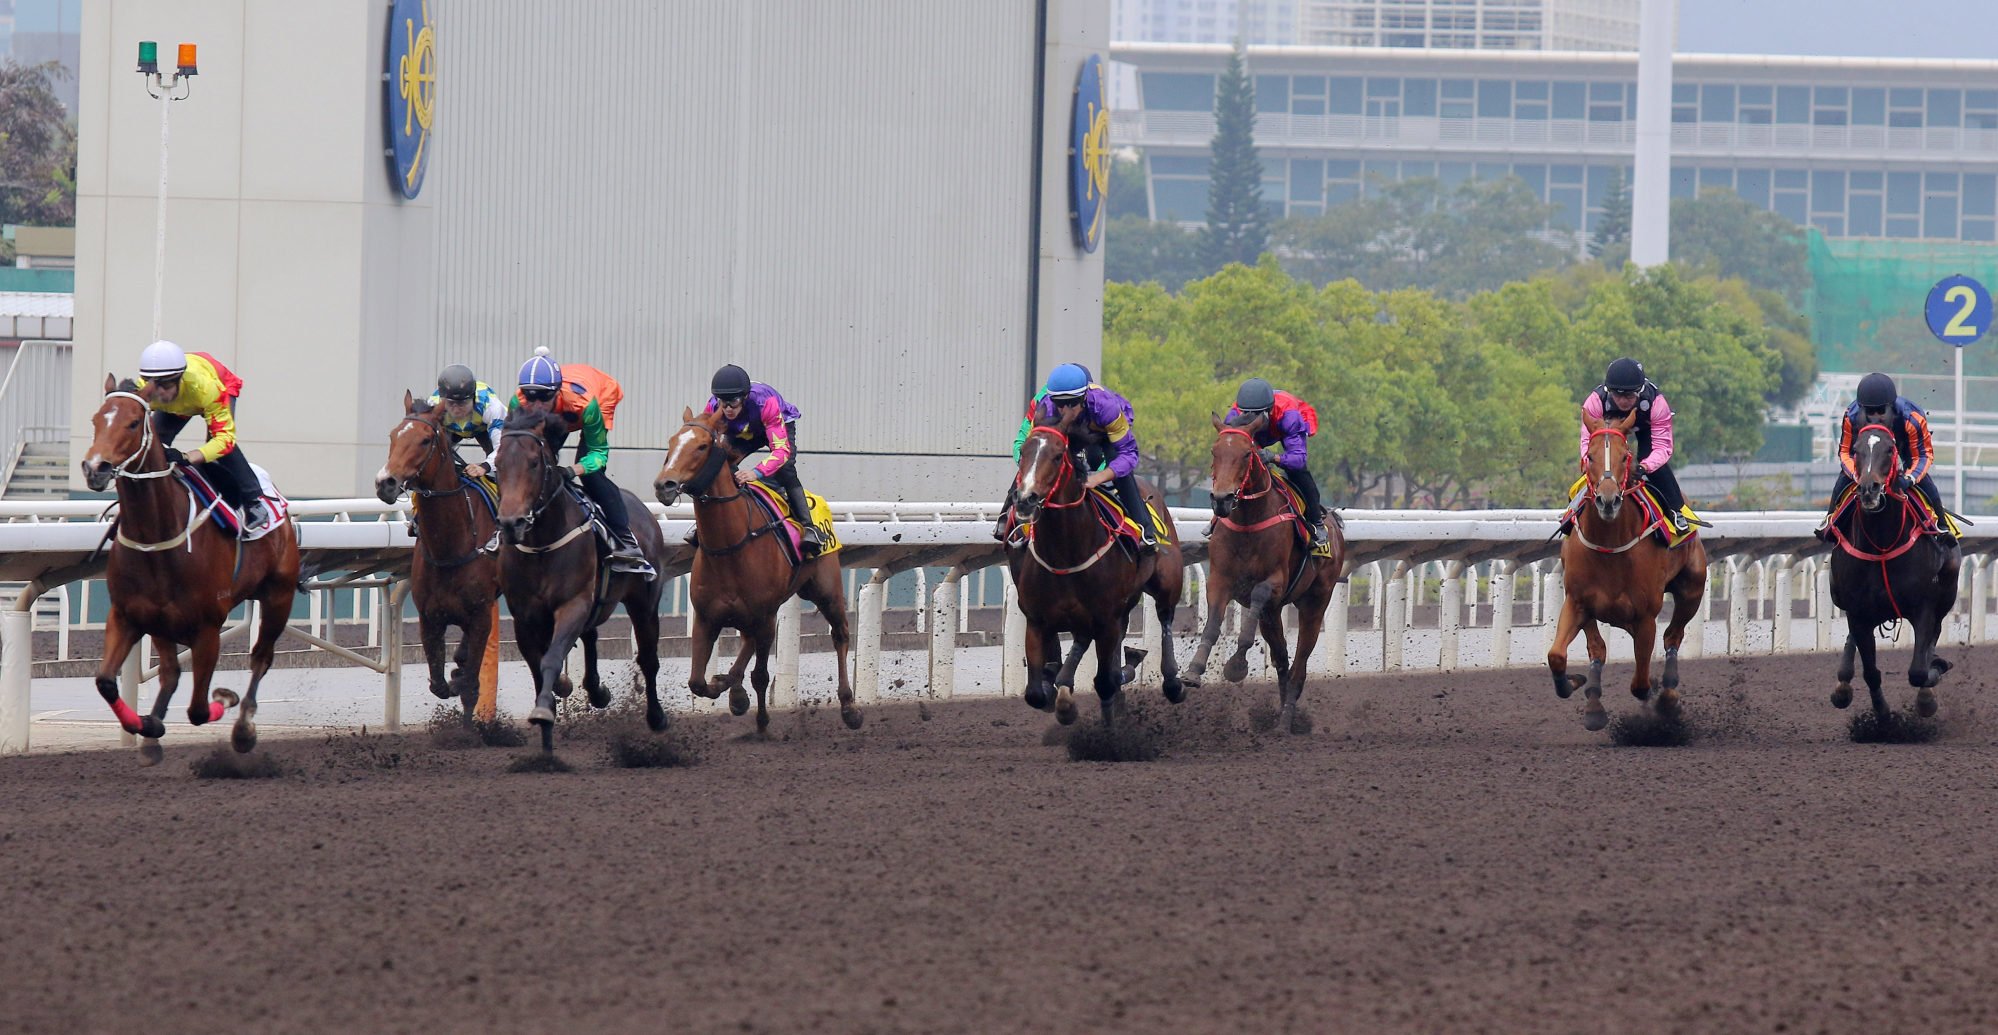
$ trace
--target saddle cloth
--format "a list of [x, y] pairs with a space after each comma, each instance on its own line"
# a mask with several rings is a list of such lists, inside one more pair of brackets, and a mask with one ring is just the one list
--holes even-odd
[[[794, 563], [802, 563], [800, 528], [788, 505], [785, 494], [759, 481], [751, 480], [743, 485], [753, 500], [771, 517], [782, 524], [789, 555]], [[817, 556], [823, 556], [836, 552], [840, 547], [829, 508], [822, 496], [805, 490], [811, 524], [819, 533], [822, 545]]]
[[[1142, 529], [1125, 511], [1111, 487], [1105, 486], [1090, 490], [1090, 495], [1100, 513], [1117, 536], [1135, 544], [1142, 535]], [[1146, 505], [1155, 528], [1164, 528], [1166, 523], [1162, 520], [1158, 508], [1148, 499]]]
[[[1277, 487], [1290, 510], [1300, 518], [1292, 524], [1301, 542], [1307, 543], [1311, 541], [1309, 528], [1302, 519], [1306, 510], [1300, 494], [1294, 486], [1290, 484], [1281, 467], [1271, 463], [1268, 468], [1274, 476], [1273, 484]], [[1312, 546], [1311, 555], [1318, 557], [1331, 557], [1331, 545], [1329, 537], [1325, 543]]]
[[261, 496], [273, 519], [264, 527], [244, 536], [242, 516], [226, 502], [219, 502], [219, 494], [198, 466], [179, 466], [178, 477], [194, 499], [196, 511], [214, 506], [209, 517], [223, 533], [247, 542], [259, 540], [288, 521], [289, 502], [274, 486], [267, 471], [252, 462], [250, 466], [258, 480]]
[[[1953, 515], [1945, 511], [1939, 514], [1930, 503], [1925, 493], [1918, 490], [1909, 491], [1908, 498], [1913, 501], [1925, 531], [1945, 527], [1954, 536], [1961, 538], [1962, 528]], [[1832, 519], [1835, 523], [1846, 509], [1855, 503], [1858, 493], [1858, 486], [1848, 486], [1832, 512]]]
[[616, 543], [599, 507], [575, 479], [563, 479], [564, 488], [582, 509], [591, 527], [597, 547], [599, 563], [606, 559], [615, 547]]
[[[1680, 512], [1687, 520], [1687, 532], [1679, 533], [1669, 521], [1664, 520], [1665, 508], [1658, 498], [1654, 489], [1647, 483], [1639, 485], [1630, 497], [1640, 508], [1647, 522], [1653, 526], [1655, 538], [1669, 548], [1675, 548], [1699, 533], [1698, 517], [1689, 504], [1681, 506]], [[1571, 509], [1588, 481], [1585, 475], [1572, 485], [1569, 492]]]

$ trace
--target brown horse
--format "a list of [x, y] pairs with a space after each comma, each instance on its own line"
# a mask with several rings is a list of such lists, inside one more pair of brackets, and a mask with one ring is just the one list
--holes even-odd
[[[1566, 699], [1577, 686], [1585, 690], [1584, 724], [1589, 730], [1601, 730], [1609, 721], [1600, 699], [1606, 644], [1596, 623], [1608, 623], [1632, 635], [1635, 663], [1630, 691], [1640, 702], [1649, 699], [1654, 689], [1662, 689], [1655, 702], [1657, 713], [1670, 716], [1679, 710], [1678, 652], [1686, 631], [1704, 596], [1707, 582], [1707, 552], [1696, 534], [1670, 549], [1652, 535], [1661, 523], [1648, 517], [1641, 506], [1624, 504], [1637, 487], [1636, 465], [1627, 436], [1637, 417], [1636, 411], [1612, 423], [1584, 416], [1591, 435], [1584, 467], [1586, 486], [1575, 528], [1562, 547], [1563, 577], [1566, 594], [1547, 662], [1557, 696]], [[1673, 615], [1664, 633], [1665, 660], [1661, 687], [1653, 687], [1650, 666], [1664, 595], [1673, 597]], [[1591, 669], [1587, 678], [1567, 675], [1567, 651], [1578, 630], [1585, 633]]]
[[[429, 690], [439, 699], [460, 698], [468, 722], [477, 703], [479, 662], [493, 633], [493, 606], [500, 590], [496, 519], [479, 491], [463, 480], [451, 437], [443, 427], [441, 410], [405, 392], [405, 416], [391, 433], [389, 457], [374, 481], [378, 498], [393, 504], [407, 487], [420, 532], [412, 561], [410, 591], [416, 603], [421, 637], [430, 675]], [[457, 667], [447, 682], [445, 675], [445, 634], [452, 625], [462, 633], [453, 659]]]
[[[655, 482], [656, 497], [669, 507], [684, 493], [693, 499], [698, 548], [691, 571], [692, 649], [689, 689], [697, 696], [714, 700], [727, 687], [732, 714], [743, 715], [749, 707], [742, 677], [753, 656], [758, 731], [767, 728], [768, 656], [774, 641], [777, 611], [794, 595], [812, 603], [829, 624], [836, 656], [838, 701], [845, 726], [857, 730], [863, 722], [848, 675], [849, 630], [837, 554], [824, 554], [794, 566], [778, 537], [787, 534], [745, 497], [734, 472], [719, 413], [696, 414], [689, 408], [683, 412], [683, 425], [668, 441], [666, 458]], [[716, 639], [724, 628], [738, 629], [743, 642], [731, 670], [711, 686], [705, 678]]]
[[[657, 697], [659, 606], [664, 580], [602, 570], [589, 515], [569, 490], [558, 453], [568, 433], [563, 417], [532, 408], [523, 410], [502, 433], [498, 453], [500, 492], [499, 528], [505, 545], [500, 566], [501, 584], [514, 625], [517, 644], [535, 679], [536, 701], [527, 719], [541, 729], [544, 750], [552, 749], [555, 699], [568, 693], [561, 671], [568, 652], [580, 637], [585, 651], [585, 686], [592, 708], [608, 707], [611, 697], [597, 673], [596, 630], [620, 603], [632, 624], [638, 663], [645, 682], [647, 724], [654, 732], [665, 729], [669, 720]], [[656, 569], [663, 561], [665, 544], [657, 523], [646, 518], [630, 524], [643, 553]], [[627, 490], [627, 510], [636, 516], [648, 513]]]
[[[147, 404], [129, 383], [107, 377], [105, 398], [90, 423], [94, 436], [81, 468], [92, 491], [102, 491], [115, 480], [120, 510], [106, 575], [110, 605], [96, 686], [125, 731], [142, 736], [142, 763], [152, 766], [162, 759], [163, 717], [177, 686], [181, 670], [176, 644], [188, 645], [194, 685], [187, 715], [192, 726], [219, 720], [238, 698], [230, 690], [210, 688], [225, 620], [239, 602], [256, 601], [261, 610], [251, 655], [250, 677], [230, 739], [237, 752], [249, 752], [256, 744], [257, 691], [273, 659], [274, 646], [289, 620], [300, 572], [296, 530], [289, 521], [253, 542], [238, 542], [194, 509], [190, 491], [175, 481]], [[139, 716], [120, 697], [116, 674], [131, 650], [148, 635], [159, 657], [159, 686], [150, 715]]]
[[[1170, 702], [1182, 701], [1184, 692], [1172, 646], [1173, 618], [1183, 590], [1183, 562], [1176, 529], [1167, 521], [1156, 554], [1133, 556], [1122, 550], [1085, 489], [1086, 449], [1078, 411], [1052, 421], [1038, 420], [1025, 439], [1016, 476], [1018, 531], [1007, 543], [1008, 562], [1026, 623], [1025, 661], [1028, 672], [1026, 702], [1037, 708], [1046, 707], [1051, 697], [1058, 722], [1072, 724], [1077, 716], [1073, 695], [1075, 665], [1085, 643], [1095, 647], [1097, 666], [1094, 682], [1106, 725], [1112, 721], [1121, 683], [1127, 680], [1119, 654], [1131, 613], [1144, 594], [1152, 597], [1161, 629], [1163, 693]], [[1060, 661], [1059, 635], [1065, 632], [1076, 638], [1076, 650], [1065, 665]], [[1158, 507], [1156, 491], [1141, 482], [1139, 491], [1149, 504]]]
[[[1227, 426], [1217, 414], [1212, 420], [1219, 434], [1212, 450], [1212, 498], [1217, 527], [1209, 538], [1209, 573], [1205, 587], [1208, 615], [1197, 652], [1188, 667], [1186, 684], [1199, 686], [1230, 600], [1247, 608], [1241, 638], [1222, 675], [1237, 683], [1246, 675], [1248, 652], [1260, 627], [1278, 676], [1282, 728], [1290, 730], [1305, 681], [1307, 664], [1322, 627], [1325, 612], [1345, 566], [1346, 548], [1337, 520], [1326, 520], [1330, 556], [1313, 556], [1309, 540], [1299, 536], [1303, 520], [1277, 488], [1270, 467], [1253, 438], [1269, 418], [1263, 413], [1237, 427]], [[1281, 611], [1284, 604], [1295, 605], [1299, 619], [1297, 653], [1294, 666], [1287, 654]]]

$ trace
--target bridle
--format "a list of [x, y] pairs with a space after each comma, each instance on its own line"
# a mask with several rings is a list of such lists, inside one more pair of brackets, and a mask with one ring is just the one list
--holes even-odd
[[[1248, 440], [1247, 465], [1236, 491], [1219, 497], [1225, 500], [1233, 500], [1238, 503], [1257, 499], [1269, 494], [1274, 489], [1274, 481], [1268, 470], [1261, 449], [1257, 448], [1252, 434], [1244, 428], [1228, 427], [1220, 430], [1222, 435], [1238, 435]], [[1253, 492], [1248, 489], [1254, 482], [1259, 471], [1262, 476], [1263, 488]]]
[[[414, 469], [414, 480], [404, 486], [405, 490], [422, 499], [437, 499], [456, 495], [462, 498], [466, 506], [468, 527], [476, 535], [477, 524], [472, 495], [467, 486], [460, 482], [462, 467], [454, 451], [449, 449], [447, 431], [440, 420], [433, 422], [427, 414], [410, 414], [403, 418], [397, 427], [413, 422], [429, 428], [433, 433], [431, 441], [422, 454]], [[439, 560], [429, 547], [427, 538], [418, 538], [418, 545], [430, 565], [437, 568], [457, 568], [496, 550], [499, 537], [496, 527], [493, 536], [484, 544], [459, 557]], [[448, 488], [430, 489], [419, 483], [428, 476], [434, 461], [442, 463], [445, 455], [450, 455], [454, 475], [453, 484]], [[413, 510], [411, 520], [415, 521], [417, 517]]]
[[[1606, 426], [1591, 430], [1588, 453], [1593, 454], [1597, 440], [1614, 437], [1625, 444], [1622, 469], [1618, 477], [1619, 495], [1629, 495], [1634, 488], [1636, 462], [1634, 452], [1629, 449], [1627, 434], [1616, 428]], [[1588, 539], [1579, 520], [1573, 525], [1573, 536], [1588, 549], [1601, 554], [1619, 554], [1627, 552], [1633, 548], [1664, 522], [1665, 517], [1661, 510], [1656, 519], [1644, 522], [1634, 537], [1618, 546], [1606, 546], [1595, 543]], [[1577, 514], [1591, 500], [1596, 498], [1596, 479], [1589, 476], [1587, 455], [1579, 462], [1586, 486], [1575, 505]]]
[[175, 473], [175, 465], [169, 462], [163, 469], [152, 471], [138, 471], [131, 468], [145, 462], [155, 441], [155, 433], [151, 416], [151, 405], [141, 396], [133, 392], [115, 391], [104, 396], [105, 400], [118, 399], [128, 399], [138, 404], [141, 410], [141, 440], [135, 451], [112, 468], [116, 477], [134, 480], [148, 480], [166, 477]]
[[[1061, 503], [1056, 498], [1074, 478], [1075, 461], [1071, 455], [1068, 435], [1053, 426], [1036, 426], [1030, 430], [1027, 443], [1032, 444], [1037, 437], [1052, 438], [1061, 450], [1057, 470], [1048, 490], [1029, 507], [1027, 497], [1021, 495], [1016, 506], [1020, 511], [1020, 525], [1029, 556], [1043, 569], [1054, 575], [1076, 574], [1091, 568], [1116, 545], [1117, 535], [1100, 515], [1097, 519], [1105, 533], [1103, 544], [1081, 563], [1070, 567], [1055, 567], [1039, 554], [1033, 517], [1040, 509], [1063, 510], [1083, 506], [1090, 494], [1078, 486], [1077, 498]], [[1043, 444], [1034, 454], [1033, 466], [1038, 467], [1042, 462]], [[1026, 447], [1023, 443], [1021, 471], [1025, 470]], [[1015, 489], [1022, 483], [1021, 472], [1016, 470]]]
[[694, 502], [715, 503], [733, 501], [741, 496], [740, 485], [731, 495], [721, 496], [710, 495], [705, 492], [719, 475], [728, 457], [727, 443], [721, 432], [700, 421], [685, 421], [681, 429], [692, 428], [708, 435], [709, 453], [694, 476], [680, 484]]
[[[1623, 442], [1625, 447], [1622, 469], [1618, 476], [1619, 491], [1628, 492], [1634, 487], [1636, 462], [1635, 453], [1629, 447], [1628, 435], [1624, 431], [1611, 427], [1605, 426], [1591, 431], [1588, 452], [1593, 453], [1596, 442], [1599, 438], [1613, 437]], [[1595, 495], [1596, 479], [1586, 479], [1589, 497]], [[1585, 455], [1579, 465], [1584, 476], [1588, 474], [1588, 461]]]
[[440, 459], [444, 453], [447, 434], [442, 422], [429, 420], [429, 414], [409, 414], [398, 423], [398, 428], [409, 423], [416, 423], [430, 429], [433, 433], [430, 443], [420, 457], [414, 470], [414, 478], [405, 487], [406, 491], [423, 498], [438, 498], [462, 491], [459, 486], [443, 489], [431, 489], [420, 486], [419, 481], [427, 476], [433, 460]]
[[[543, 435], [530, 429], [502, 430], [502, 442], [509, 438], [522, 437], [534, 441], [543, 461], [542, 477], [530, 509], [523, 519], [523, 531], [531, 530], [539, 517], [560, 498], [561, 475], [557, 472], [559, 457], [554, 448]], [[533, 554], [546, 553], [566, 545], [591, 526], [586, 512], [577, 526], [552, 543], [541, 546], [532, 546], [518, 541], [511, 544], [517, 551]]]

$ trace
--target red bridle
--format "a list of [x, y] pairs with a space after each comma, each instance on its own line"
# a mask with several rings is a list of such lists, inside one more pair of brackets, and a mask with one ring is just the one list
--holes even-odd
[[[1267, 471], [1261, 450], [1257, 448], [1252, 435], [1244, 429], [1231, 427], [1220, 430], [1222, 435], [1238, 435], [1248, 440], [1248, 465], [1244, 472], [1235, 494], [1238, 501], [1246, 501], [1260, 498], [1273, 490], [1273, 481]], [[1251, 493], [1248, 489], [1260, 469], [1263, 475], [1263, 486], [1261, 490]]]
[[[1634, 485], [1635, 459], [1634, 454], [1628, 447], [1628, 439], [1626, 433], [1616, 428], [1604, 426], [1591, 431], [1590, 436], [1588, 453], [1593, 454], [1597, 439], [1612, 436], [1625, 443], [1625, 453], [1621, 472], [1618, 478], [1618, 488], [1627, 493]], [[1585, 478], [1587, 484], [1585, 496], [1593, 496], [1596, 489], [1596, 478]], [[1580, 462], [1580, 470], [1587, 477], [1589, 461], [1586, 454]]]
[[[1071, 477], [1073, 465], [1069, 460], [1069, 441], [1067, 435], [1054, 427], [1035, 427], [1029, 432], [1028, 440], [1037, 435], [1046, 435], [1055, 439], [1060, 447], [1060, 461], [1051, 485], [1042, 497], [1041, 506], [1050, 509], [1066, 509], [1081, 505], [1087, 498], [1087, 493], [1079, 493], [1076, 499], [1066, 502], [1058, 502], [1057, 498]], [[1021, 484], [1021, 471], [1016, 471], [1015, 488]]]

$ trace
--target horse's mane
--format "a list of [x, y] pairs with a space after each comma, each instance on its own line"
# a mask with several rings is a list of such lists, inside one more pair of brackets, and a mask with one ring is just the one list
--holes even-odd
[[409, 416], [421, 416], [426, 415], [439, 408], [440, 404], [434, 404], [426, 397], [418, 397], [412, 400], [414, 401]]
[[562, 449], [569, 431], [566, 419], [551, 410], [524, 409], [508, 419], [506, 431], [529, 431], [541, 436], [557, 449]]
[[137, 394], [138, 390], [138, 386], [135, 380], [128, 377], [119, 380], [115, 391], [126, 393]]
[[1244, 428], [1267, 415], [1260, 413], [1249, 413], [1237, 411], [1224, 422], [1227, 427]]

